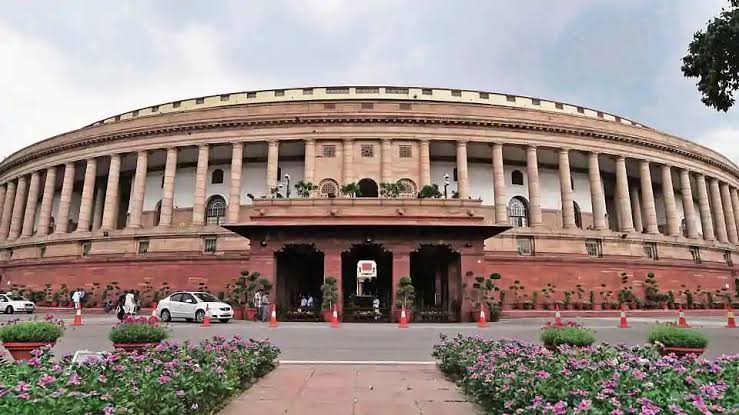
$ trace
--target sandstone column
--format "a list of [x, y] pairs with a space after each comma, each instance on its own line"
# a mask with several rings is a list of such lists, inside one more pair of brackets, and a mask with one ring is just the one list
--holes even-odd
[[[459, 199], [467, 199], [469, 195], [468, 173], [467, 160], [467, 141], [461, 140], [457, 142], [457, 152], [456, 156], [457, 168], [458, 193]], [[497, 213], [496, 218], [497, 220]]]
[[268, 140], [268, 150], [267, 173], [267, 197], [271, 197], [271, 192], [273, 188], [276, 188], [280, 179], [278, 176], [279, 152], [279, 141], [275, 140]]
[[15, 198], [16, 188], [17, 186], [15, 181], [10, 181], [7, 185], [7, 189], [4, 202], [3, 207], [2, 215], [0, 219], [0, 239], [5, 239], [8, 237], [9, 229], [12, 218], [12, 212]]
[[495, 222], [498, 224], [508, 224], [507, 202], [503, 155], [503, 146], [499, 143], [494, 143], [492, 147], [492, 158], [493, 176], [494, 192], [495, 214]]
[[589, 161], [588, 165], [589, 169], [589, 183], [593, 216], [593, 225], [595, 230], [602, 230], [609, 229], [606, 220], [606, 204], [599, 164], [599, 153], [595, 152], [591, 152], [589, 155]]
[[[9, 183], [7, 183], [7, 182], [0, 186], [0, 222], [1, 224], [1, 219], [3, 210], [4, 210], [6, 194], [8, 185]], [[1, 234], [0, 238], [2, 238]]]
[[696, 215], [695, 210], [690, 179], [690, 171], [682, 169], [681, 172], [681, 193], [683, 204], [683, 210], [685, 218], [687, 230], [687, 238], [699, 238], [700, 233], [698, 227], [698, 219]]
[[243, 150], [243, 144], [239, 142], [232, 144], [231, 176], [229, 194], [227, 222], [236, 223], [239, 219], [240, 203], [241, 181]]
[[22, 225], [25, 206], [26, 202], [27, 188], [28, 183], [25, 175], [18, 179], [18, 185], [17, 185], [15, 201], [13, 207], [12, 216], [8, 238], [9, 240], [16, 239], [20, 234]]
[[146, 179], [148, 167], [148, 151], [143, 150], [138, 152], [137, 161], [132, 191], [130, 206], [130, 215], [128, 223], [129, 228], [141, 228], [141, 219], [145, 195]]
[[61, 234], [66, 233], [68, 224], [71, 205], [71, 199], [74, 185], [75, 167], [74, 163], [70, 162], [65, 164], [63, 181], [58, 209], [57, 217], [55, 220], [55, 233]]
[[736, 188], [730, 188], [730, 194], [735, 221], [737, 228], [738, 238], [739, 236], [739, 194]]
[[39, 213], [38, 224], [38, 235], [49, 235], [49, 222], [51, 218], [51, 208], [54, 201], [54, 189], [56, 185], [56, 167], [49, 167], [46, 171], [46, 179], [44, 179], [44, 195], [41, 199], [41, 212]]
[[117, 229], [118, 215], [119, 182], [120, 174], [121, 158], [119, 154], [111, 155], [109, 171], [107, 182], [105, 201], [101, 229], [105, 230]]
[[315, 172], [316, 150], [316, 140], [312, 139], [308, 139], [304, 141], [305, 145], [304, 165], [304, 181], [307, 183], [311, 183], [315, 184]]
[[167, 152], [162, 193], [161, 207], [161, 211], [159, 223], [160, 226], [169, 226], [172, 224], [174, 200], [175, 181], [177, 164], [177, 148], [168, 148]]
[[672, 236], [680, 236], [680, 220], [677, 214], [676, 204], [672, 179], [672, 171], [669, 165], [662, 165], [661, 169], [662, 173], [662, 191], [664, 199], [666, 222], [666, 234]]
[[652, 234], [659, 233], [657, 221], [656, 210], [652, 184], [650, 166], [648, 161], [640, 160], [640, 165], [641, 191], [646, 232]]
[[720, 243], [728, 243], [728, 239], [726, 223], [721, 197], [718, 180], [714, 178], [710, 178], [709, 181], [711, 202], [711, 206], [714, 217], [714, 228], [716, 237]]
[[569, 149], [563, 148], [558, 149], [559, 159], [559, 171], [562, 209], [563, 227], [566, 229], [572, 229], [576, 228], [573, 194], [569, 158]]
[[644, 232], [643, 212], [640, 193], [638, 188], [635, 186], [631, 187], [630, 194], [632, 210], [633, 220], [635, 231], [640, 233]]
[[78, 224], [76, 231], [81, 232], [88, 232], [90, 229], [90, 224], [96, 176], [96, 161], [93, 157], [86, 160], [86, 167], [83, 188], [81, 196]]
[[711, 241], [715, 240], [715, 236], [713, 224], [713, 220], [711, 212], [707, 187], [705, 177], [703, 174], [697, 174], [696, 179], [700, 216], [704, 239]]
[[432, 185], [430, 171], [430, 143], [428, 139], [421, 139], [419, 143], [420, 153], [419, 161], [420, 165], [420, 186], [421, 190], [424, 186]]
[[628, 179], [626, 168], [625, 159], [623, 156], [618, 156], [616, 162], [616, 177], [617, 181], [616, 188], [616, 203], [618, 210], [621, 229], [622, 232], [631, 232], [635, 231], [630, 198]]
[[38, 202], [38, 198], [40, 189], [40, 175], [38, 171], [32, 173], [29, 187], [28, 198], [26, 205], [21, 236], [25, 237], [29, 237], [33, 235], [33, 228], [35, 220], [36, 210]]
[[343, 145], [342, 178], [344, 185], [354, 182], [353, 171], [353, 140], [349, 138], [345, 138], [343, 141]]
[[381, 141], [381, 183], [392, 183], [392, 143], [391, 139], [387, 138], [383, 138]]
[[728, 184], [724, 183], [720, 183], [720, 190], [723, 210], [724, 210], [728, 239], [730, 243], [735, 244], [739, 243], [739, 238], [737, 234], [737, 229], [734, 209], [732, 205], [730, 190]]
[[[207, 176], [209, 157], [209, 149], [208, 145], [200, 145], [198, 148], [198, 156], [195, 185], [193, 200], [193, 209], [192, 224], [197, 226], [198, 225], [205, 225], [205, 203], [207, 184]], [[270, 141], [270, 158], [271, 160], [272, 146]], [[268, 183], [270, 179], [271, 169], [268, 173]], [[276, 175], [276, 168], [275, 170], [275, 174], [271, 176]]]
[[529, 206], [530, 226], [534, 227], [543, 225], [541, 205], [541, 195], [539, 178], [537, 149], [536, 146], [528, 146], [526, 150], [527, 156], [527, 172], [529, 200]]
[[101, 228], [104, 204], [104, 198], [105, 194], [102, 186], [97, 186], [95, 193], [94, 200], [93, 214], [92, 227], [93, 230], [97, 230]]

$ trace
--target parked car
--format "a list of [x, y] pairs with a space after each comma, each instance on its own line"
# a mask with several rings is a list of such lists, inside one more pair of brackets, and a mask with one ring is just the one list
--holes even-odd
[[233, 316], [233, 310], [230, 305], [222, 302], [217, 298], [209, 293], [201, 292], [178, 292], [170, 295], [159, 301], [156, 311], [161, 320], [166, 322], [175, 319], [183, 319], [190, 321], [202, 322], [206, 314], [206, 309], [210, 319], [217, 319], [226, 324]]
[[29, 314], [33, 313], [36, 308], [35, 304], [31, 301], [17, 294], [8, 293], [6, 294], [0, 294], [0, 311], [6, 314], [12, 314], [16, 312], [25, 312]]

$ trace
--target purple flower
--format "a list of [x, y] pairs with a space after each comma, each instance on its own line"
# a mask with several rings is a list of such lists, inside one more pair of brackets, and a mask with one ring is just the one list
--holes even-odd
[[67, 384], [70, 385], [80, 385], [80, 377], [78, 374], [74, 373], [72, 373], [69, 377]]
[[181, 397], [185, 395], [185, 392], [182, 390], [177, 390], [176, 392], [176, 396]]
[[111, 415], [115, 413], [115, 408], [111, 406], [108, 406], [104, 408], [104, 415]]
[[30, 390], [30, 386], [28, 383], [21, 381], [16, 385], [15, 390], [18, 392], [26, 392]]
[[105, 383], [107, 382], [107, 378], [104, 374], [100, 374], [98, 377], [98, 381], [101, 383]]
[[547, 372], [543, 370], [541, 370], [537, 372], [536, 377], [540, 379], [548, 379], [550, 376], [551, 375]]
[[171, 378], [169, 376], [165, 375], [160, 375], [158, 379], [159, 383], [162, 384], [166, 384], [170, 382], [171, 380]]

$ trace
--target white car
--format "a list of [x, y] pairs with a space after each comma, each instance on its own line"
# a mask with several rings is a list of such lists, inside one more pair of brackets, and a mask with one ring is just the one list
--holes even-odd
[[0, 311], [6, 314], [12, 314], [16, 312], [25, 312], [29, 314], [33, 313], [35, 311], [36, 307], [34, 303], [17, 294], [7, 293], [9, 294], [0, 294]]
[[206, 311], [211, 319], [216, 319], [224, 323], [233, 318], [233, 310], [230, 305], [222, 302], [217, 298], [209, 293], [201, 292], [178, 292], [170, 295], [159, 301], [156, 309], [156, 313], [162, 321], [168, 322], [173, 319], [184, 319], [188, 321], [196, 321], [200, 323], [205, 319]]

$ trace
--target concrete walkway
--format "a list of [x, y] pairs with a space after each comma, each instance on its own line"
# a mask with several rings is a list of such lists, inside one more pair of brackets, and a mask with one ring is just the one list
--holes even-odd
[[249, 414], [334, 415], [456, 415], [478, 414], [478, 408], [467, 400], [453, 383], [447, 381], [434, 365], [424, 364], [368, 364], [364, 365], [318, 364], [283, 364], [228, 405], [220, 414], [225, 415]]

